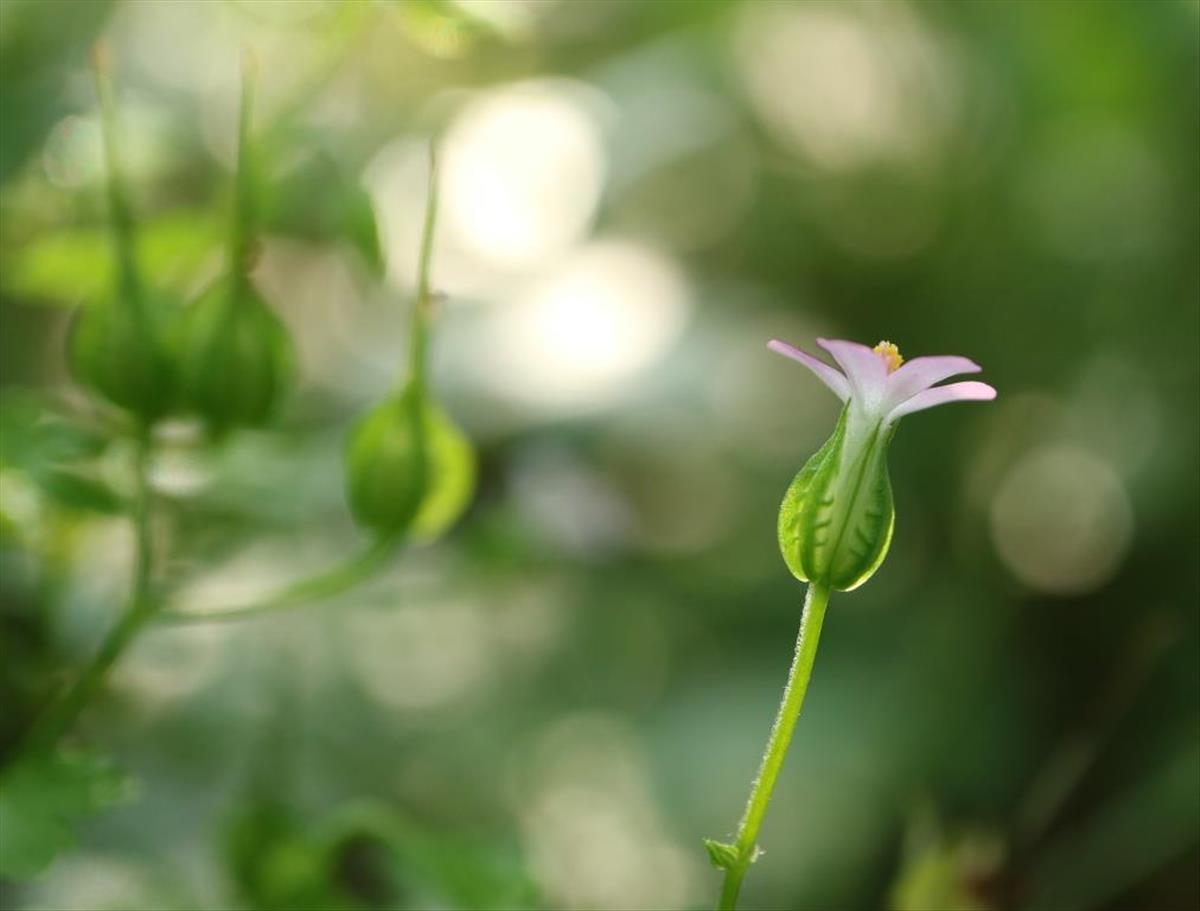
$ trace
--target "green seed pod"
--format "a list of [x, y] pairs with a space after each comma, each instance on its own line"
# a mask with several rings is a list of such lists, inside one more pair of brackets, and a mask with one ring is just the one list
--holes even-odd
[[160, 300], [150, 300], [134, 287], [121, 297], [108, 297], [83, 308], [74, 319], [68, 342], [68, 360], [72, 373], [78, 382], [149, 423], [161, 417], [170, 409], [173, 399], [173, 371], [164, 343], [164, 331], [169, 305]]
[[172, 311], [170, 305], [147, 290], [142, 281], [136, 253], [135, 224], [121, 174], [115, 107], [105, 52], [100, 45], [94, 51], [93, 64], [101, 110], [107, 175], [107, 191], [115, 267], [115, 286], [112, 294], [82, 310], [75, 319], [69, 336], [67, 355], [71, 371], [78, 381], [149, 424], [161, 417], [171, 408], [173, 389], [172, 371], [165, 345], [165, 324]]
[[237, 168], [230, 236], [228, 277], [203, 295], [184, 312], [175, 336], [175, 351], [179, 365], [181, 402], [187, 410], [202, 417], [215, 433], [220, 434], [236, 426], [261, 426], [273, 415], [294, 374], [294, 356], [290, 338], [283, 324], [256, 293], [249, 275], [257, 255], [256, 227], [260, 189], [257, 160], [251, 140], [255, 69], [254, 55], [247, 53], [243, 60]]
[[351, 432], [347, 455], [347, 494], [352, 513], [359, 524], [383, 536], [409, 532], [417, 540], [432, 540], [443, 532], [462, 514], [474, 490], [476, 470], [474, 453], [464, 435], [437, 406], [412, 384], [365, 415]]
[[295, 361], [290, 337], [283, 324], [248, 284], [234, 279], [217, 285], [184, 310], [174, 333], [180, 400], [186, 410], [200, 416], [216, 434], [238, 426], [259, 426], [271, 418], [293, 379]]

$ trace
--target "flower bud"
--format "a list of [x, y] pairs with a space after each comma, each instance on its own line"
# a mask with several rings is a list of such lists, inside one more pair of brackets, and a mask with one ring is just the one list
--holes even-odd
[[175, 351], [178, 364], [180, 400], [185, 409], [200, 416], [218, 434], [236, 426], [263, 425], [273, 414], [294, 376], [294, 354], [288, 331], [261, 298], [245, 282], [235, 279], [219, 283], [183, 311], [175, 335]]
[[429, 540], [438, 536], [462, 513], [470, 499], [475, 483], [475, 456], [465, 437], [434, 402], [425, 397], [413, 383], [365, 415], [350, 434], [347, 458], [347, 497], [356, 522], [384, 536], [408, 532], [417, 540]]
[[165, 347], [165, 323], [171, 312], [170, 306], [148, 291], [142, 280], [137, 257], [134, 221], [122, 178], [118, 152], [118, 127], [104, 46], [95, 47], [93, 60], [104, 142], [111, 236], [115, 263], [115, 282], [113, 294], [82, 310], [75, 319], [68, 342], [68, 362], [77, 380], [148, 424], [163, 416], [172, 406], [173, 388], [172, 368]]
[[164, 328], [169, 304], [151, 298], [135, 286], [127, 286], [123, 296], [105, 297], [82, 309], [74, 319], [68, 343], [68, 359], [71, 370], [76, 379], [116, 405], [126, 409], [145, 422], [151, 422], [163, 416], [171, 407], [173, 386], [172, 366], [164, 343]]

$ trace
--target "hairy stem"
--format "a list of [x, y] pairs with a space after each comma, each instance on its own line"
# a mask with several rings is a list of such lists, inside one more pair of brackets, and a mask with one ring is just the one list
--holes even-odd
[[809, 585], [792, 663], [780, 706], [738, 830], [734, 847], [736, 854], [734, 861], [727, 867], [718, 907], [721, 911], [731, 911], [735, 908], [742, 881], [757, 852], [757, 837], [800, 712], [811, 675], [823, 621], [830, 594], [829, 586], [814, 582]]
[[248, 603], [229, 607], [211, 608], [184, 611], [176, 609], [160, 611], [156, 618], [164, 624], [180, 625], [238, 620], [286, 611], [328, 598], [349, 590], [364, 582], [385, 566], [401, 543], [398, 537], [389, 537], [375, 542], [369, 549], [332, 569], [294, 583], [267, 597]]
[[155, 611], [155, 601], [152, 589], [153, 558], [150, 522], [150, 491], [148, 479], [148, 465], [152, 450], [151, 434], [148, 428], [142, 427], [137, 437], [135, 457], [135, 495], [132, 515], [135, 537], [135, 560], [130, 596], [119, 619], [106, 635], [92, 660], [58, 702], [35, 724], [24, 746], [28, 752], [50, 751], [71, 728], [80, 714], [96, 695], [112, 667], [132, 642]]

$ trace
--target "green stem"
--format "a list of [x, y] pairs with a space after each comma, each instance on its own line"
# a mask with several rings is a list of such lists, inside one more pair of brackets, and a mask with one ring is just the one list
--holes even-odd
[[106, 46], [98, 43], [93, 50], [92, 62], [97, 93], [100, 104], [102, 132], [106, 164], [106, 185], [113, 231], [113, 240], [118, 269], [117, 278], [117, 295], [132, 307], [140, 300], [140, 285], [135, 258], [135, 239], [132, 212], [123, 182], [114, 97]]
[[230, 621], [277, 613], [329, 598], [355, 587], [373, 575], [386, 565], [400, 543], [397, 537], [382, 538], [361, 554], [330, 570], [287, 586], [271, 596], [251, 603], [231, 607], [184, 611], [178, 610], [163, 610], [156, 616], [163, 624], [178, 625]]
[[431, 143], [429, 154], [429, 188], [419, 255], [416, 298], [413, 309], [410, 337], [410, 350], [408, 374], [409, 382], [419, 391], [423, 391], [426, 379], [429, 326], [433, 299], [429, 278], [438, 204], [438, 163], [436, 145]]
[[[255, 235], [257, 230], [256, 193], [256, 176], [250, 138], [253, 119], [254, 84], [257, 67], [256, 59], [249, 50], [243, 56], [237, 158], [235, 184], [235, 200], [231, 235], [230, 268], [235, 283], [244, 288], [248, 281], [254, 258]], [[230, 295], [231, 300], [238, 295]]]
[[152, 545], [150, 523], [150, 493], [147, 470], [152, 446], [149, 428], [141, 428], [138, 435], [135, 459], [135, 476], [136, 490], [132, 517], [134, 526], [136, 552], [131, 594], [119, 619], [106, 635], [93, 659], [62, 698], [36, 723], [25, 744], [25, 750], [31, 753], [49, 751], [70, 729], [84, 708], [92, 701], [113, 666], [156, 610], [152, 589]]
[[800, 712], [811, 675], [823, 621], [830, 594], [829, 585], [814, 582], [809, 585], [792, 663], [784, 693], [757, 776], [753, 784], [744, 814], [740, 822], [734, 847], [736, 854], [734, 862], [727, 867], [718, 908], [722, 911], [731, 911], [735, 908], [742, 881], [757, 852], [757, 836], [781, 768]]

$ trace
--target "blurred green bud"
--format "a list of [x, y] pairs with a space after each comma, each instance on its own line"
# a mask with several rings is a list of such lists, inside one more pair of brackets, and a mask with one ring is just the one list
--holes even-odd
[[174, 375], [166, 344], [166, 322], [171, 312], [171, 304], [137, 290], [130, 290], [120, 297], [107, 297], [81, 309], [75, 319], [68, 342], [68, 360], [72, 373], [79, 382], [113, 403], [149, 423], [167, 414], [173, 403]]
[[440, 409], [411, 384], [365, 415], [350, 434], [347, 461], [347, 495], [353, 515], [360, 524], [380, 534], [398, 534], [407, 531], [416, 540], [431, 540], [439, 536], [461, 515], [473, 493], [476, 475], [475, 455], [467, 439]]
[[77, 315], [68, 342], [68, 360], [72, 372], [80, 383], [149, 424], [166, 414], [173, 404], [174, 378], [166, 344], [165, 322], [173, 315], [174, 307], [148, 291], [141, 279], [135, 240], [134, 221], [121, 176], [118, 151], [118, 132], [106, 50], [101, 43], [92, 50], [104, 141], [111, 236], [116, 267], [116, 281], [113, 295], [95, 302]]
[[214, 432], [223, 432], [235, 426], [256, 426], [265, 423], [273, 414], [293, 380], [295, 359], [290, 337], [280, 320], [246, 282], [234, 279], [216, 285], [183, 311], [174, 338], [178, 367], [180, 400], [185, 409], [200, 416]]

